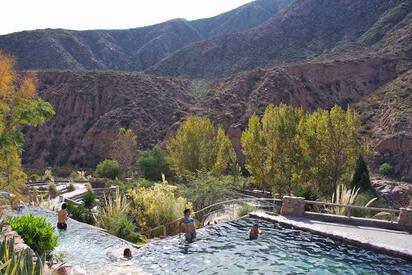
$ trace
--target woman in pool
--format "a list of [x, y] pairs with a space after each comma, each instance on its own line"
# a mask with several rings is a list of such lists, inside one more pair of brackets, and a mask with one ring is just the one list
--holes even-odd
[[185, 238], [187, 242], [192, 242], [196, 237], [196, 231], [193, 218], [190, 217], [191, 213], [191, 211], [190, 209], [186, 209], [183, 211], [184, 217], [180, 220], [179, 227], [179, 231], [182, 232], [182, 225], [184, 226]]

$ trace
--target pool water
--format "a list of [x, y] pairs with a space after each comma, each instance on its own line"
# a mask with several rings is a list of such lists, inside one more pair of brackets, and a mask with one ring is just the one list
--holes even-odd
[[[139, 249], [133, 249], [133, 259], [129, 261], [122, 261], [120, 257], [124, 247], [131, 247], [121, 240], [81, 223], [69, 221], [69, 230], [59, 234], [59, 245], [54, 253], [63, 253], [67, 262], [71, 264], [80, 266], [92, 274], [271, 274], [412, 274], [412, 263], [402, 259], [393, 257], [306, 232], [285, 227], [275, 223], [249, 218], [240, 220], [206, 227], [198, 231], [198, 238], [195, 242], [188, 244], [180, 237], [172, 237], [150, 243]], [[247, 234], [249, 229], [253, 223], [258, 223], [262, 232], [258, 240], [247, 240]], [[35, 214], [44, 216], [55, 224], [55, 214], [46, 210], [36, 209], [26, 210]]]
[[[188, 244], [177, 238], [168, 239], [150, 244], [139, 250], [136, 256], [139, 260], [139, 264], [145, 271], [155, 274], [271, 274], [406, 274], [412, 274], [412, 263], [396, 258], [381, 254], [303, 231], [292, 229], [266, 221], [248, 218], [241, 220], [208, 227], [198, 231], [198, 241]], [[247, 232], [253, 223], [258, 223], [263, 234], [257, 240], [247, 240]]]

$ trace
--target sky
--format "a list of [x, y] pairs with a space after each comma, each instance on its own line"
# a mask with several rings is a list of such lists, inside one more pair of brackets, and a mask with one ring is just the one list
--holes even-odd
[[120, 29], [131, 28], [150, 25], [176, 18], [196, 19], [210, 17], [232, 9], [252, 1], [253, 0], [115, 0], [117, 1], [109, 0], [2, 0], [2, 12], [0, 18], [0, 34], [5, 34], [18, 31], [48, 28], [61, 28], [78, 30], [95, 29]]

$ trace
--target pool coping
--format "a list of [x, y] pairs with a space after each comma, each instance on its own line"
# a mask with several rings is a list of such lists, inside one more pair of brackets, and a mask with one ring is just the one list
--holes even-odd
[[[314, 228], [309, 225], [303, 225], [305, 217], [300, 221], [296, 221], [292, 220], [285, 216], [277, 215], [272, 215], [262, 212], [253, 212], [248, 215], [251, 217], [265, 220], [278, 223], [290, 227], [301, 230], [310, 232], [319, 235], [329, 237], [333, 239], [341, 241], [364, 248], [369, 249], [392, 256], [399, 257], [412, 262], [412, 250], [406, 251], [400, 249], [396, 249], [383, 245], [372, 243], [356, 238], [356, 236], [350, 237], [344, 234], [339, 234], [335, 232], [331, 232], [327, 230], [322, 230], [318, 228]], [[305, 218], [309, 221], [310, 219]], [[333, 224], [338, 224], [336, 223], [330, 223]]]

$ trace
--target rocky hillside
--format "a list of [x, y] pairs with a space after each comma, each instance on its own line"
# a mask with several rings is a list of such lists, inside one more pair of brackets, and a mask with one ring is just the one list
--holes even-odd
[[257, 26], [266, 21], [293, 0], [257, 0], [223, 14], [210, 18], [192, 21], [178, 19], [151, 26], [125, 30], [101, 30], [79, 31], [56, 29], [51, 29], [31, 31], [27, 31], [0, 36], [0, 50], [14, 56], [20, 69], [63, 69], [78, 70], [87, 69], [141, 71], [153, 65], [171, 53], [192, 43], [220, 35], [241, 32]]
[[412, 182], [412, 69], [408, 71], [383, 86], [357, 104], [355, 108], [360, 112], [364, 127], [364, 134], [368, 136], [373, 148], [374, 154], [371, 160], [371, 164], [376, 168], [384, 162], [390, 163], [394, 168], [393, 175], [399, 179]]
[[261, 113], [267, 104], [285, 102], [311, 109], [319, 107], [327, 108], [337, 104], [346, 105], [355, 102], [368, 95], [384, 84], [396, 78], [407, 64], [401, 64], [397, 60], [377, 58], [353, 61], [277, 66], [267, 69], [258, 69], [245, 72], [210, 83], [205, 94], [201, 96], [195, 96], [194, 81], [151, 76], [138, 73], [100, 72], [42, 72], [38, 74], [40, 95], [54, 105], [57, 116], [37, 129], [29, 129], [26, 135], [26, 147], [23, 161], [30, 166], [41, 167], [45, 165], [93, 167], [100, 160], [107, 157], [114, 135], [119, 127], [131, 127], [138, 135], [139, 147], [144, 148], [163, 141], [187, 115], [193, 114], [209, 116], [215, 123], [222, 124], [227, 129], [238, 152], [240, 152], [240, 133], [244, 128], [250, 115], [255, 112]]
[[368, 56], [379, 56], [383, 55], [400, 57], [408, 59], [412, 58], [412, 1], [408, 0], [298, 0], [274, 16], [262, 25], [244, 32], [222, 36], [193, 44], [174, 53], [149, 69], [148, 72], [164, 75], [177, 75], [198, 78], [222, 76], [243, 70], [266, 65], [306, 61], [314, 59], [324, 60], [337, 59], [350, 59]]
[[56, 72], [38, 73], [40, 96], [50, 102], [56, 110], [56, 116], [42, 126], [28, 130], [25, 137], [25, 143], [24, 162], [32, 167], [44, 167], [48, 165], [57, 166], [92, 167], [99, 161], [107, 157], [112, 142], [118, 128], [123, 127], [131, 128], [138, 136], [139, 148], [148, 147], [163, 139], [170, 126], [177, 121], [186, 116], [193, 99], [190, 95], [191, 82], [167, 78], [153, 77], [137, 73], [95, 72], [82, 72]]

